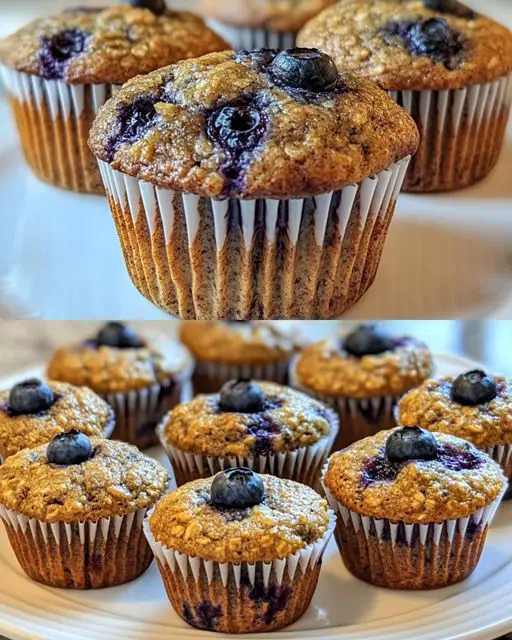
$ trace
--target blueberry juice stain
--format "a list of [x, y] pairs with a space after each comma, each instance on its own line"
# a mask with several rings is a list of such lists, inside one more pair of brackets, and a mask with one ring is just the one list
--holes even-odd
[[272, 583], [265, 586], [261, 575], [257, 575], [253, 585], [244, 575], [243, 586], [248, 589], [248, 595], [258, 609], [263, 608], [261, 616], [266, 625], [272, 624], [279, 613], [284, 611], [290, 600], [292, 594], [292, 590], [289, 585]]
[[223, 614], [221, 605], [213, 605], [210, 601], [206, 600], [191, 606], [186, 600], [183, 604], [183, 617], [190, 625], [200, 629], [208, 630], [212, 631], [216, 629], [219, 621]]
[[62, 79], [70, 61], [86, 51], [88, 41], [90, 34], [79, 29], [67, 29], [59, 32], [51, 36], [41, 38], [41, 46], [39, 57], [42, 75], [46, 79], [54, 80], [57, 79]]

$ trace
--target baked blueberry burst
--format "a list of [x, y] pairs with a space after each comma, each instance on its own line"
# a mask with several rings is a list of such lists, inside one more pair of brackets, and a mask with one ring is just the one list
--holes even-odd
[[41, 40], [41, 48], [39, 58], [41, 66], [42, 76], [47, 79], [61, 79], [64, 75], [67, 65], [71, 59], [76, 57], [85, 51], [88, 39], [90, 34], [78, 29], [63, 30], [52, 36], [44, 37]]
[[207, 121], [207, 132], [209, 137], [221, 147], [233, 152], [255, 149], [265, 135], [267, 130], [265, 116], [257, 106], [250, 101], [243, 102], [231, 103], [218, 108], [212, 112]]

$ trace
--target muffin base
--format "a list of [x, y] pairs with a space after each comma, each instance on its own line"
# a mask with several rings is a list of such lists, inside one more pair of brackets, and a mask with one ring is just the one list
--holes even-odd
[[125, 516], [117, 516], [92, 522], [66, 524], [62, 522], [48, 523], [23, 516], [0, 505], [0, 517], [4, 523], [12, 549], [21, 567], [30, 578], [38, 582], [54, 587], [79, 590], [104, 588], [124, 584], [140, 576], [151, 564], [153, 555], [142, 531], [142, 523], [147, 509], [142, 509]]
[[497, 163], [504, 139], [512, 100], [512, 74], [492, 82], [456, 90], [434, 91], [409, 91], [389, 92], [390, 97], [402, 105], [415, 120], [422, 133], [421, 145], [411, 162], [402, 190], [412, 192], [425, 192], [454, 190], [468, 186], [486, 177]]
[[270, 381], [280, 384], [287, 385], [288, 377], [289, 358], [276, 363], [262, 364], [247, 364], [221, 363], [203, 360], [196, 360], [196, 367], [192, 378], [195, 393], [213, 393], [218, 392], [225, 382], [235, 379], [246, 379]]
[[263, 48], [268, 48], [282, 50], [294, 47], [296, 39], [297, 33], [290, 31], [281, 32], [273, 30], [252, 28], [237, 27], [220, 21], [210, 20], [208, 22], [210, 27], [232, 46], [236, 50], [253, 50]]
[[358, 301], [375, 279], [386, 236], [409, 161], [406, 157], [374, 177], [336, 192], [298, 200], [213, 200], [157, 187], [114, 170], [106, 162], [99, 163], [129, 274], [137, 289], [158, 307], [171, 314], [190, 319], [308, 319], [337, 317]]
[[504, 497], [504, 500], [508, 500], [512, 499], [512, 444], [505, 444], [486, 448], [484, 450], [489, 456], [501, 466], [509, 483], [507, 490]]

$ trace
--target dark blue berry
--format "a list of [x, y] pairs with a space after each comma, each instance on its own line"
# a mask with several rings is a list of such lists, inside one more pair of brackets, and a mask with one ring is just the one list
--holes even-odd
[[460, 375], [453, 381], [451, 389], [451, 399], [459, 404], [473, 406], [487, 403], [494, 399], [497, 395], [497, 386], [493, 377], [480, 370], [473, 370]]
[[213, 478], [211, 489], [211, 499], [213, 504], [218, 507], [224, 508], [241, 509], [253, 506], [261, 503], [264, 498], [264, 486], [260, 476], [250, 469], [242, 467], [235, 467], [219, 473]]
[[166, 9], [166, 4], [165, 0], [127, 0], [129, 4], [137, 8], [148, 9], [153, 13], [157, 15], [161, 15], [165, 13]]
[[393, 349], [394, 345], [393, 341], [388, 337], [378, 332], [374, 325], [361, 325], [346, 337], [343, 343], [344, 348], [351, 356], [360, 357], [367, 355], [377, 355]]
[[256, 71], [262, 72], [266, 71], [275, 58], [279, 53], [278, 49], [263, 48], [258, 50], [241, 50], [235, 54], [235, 60], [240, 63], [249, 62]]
[[241, 151], [256, 148], [263, 138], [266, 132], [266, 121], [262, 113], [252, 103], [239, 103], [221, 107], [212, 112], [208, 119], [207, 126], [207, 132], [209, 137], [223, 148], [233, 151]]
[[392, 462], [403, 462], [413, 460], [433, 460], [437, 458], [438, 454], [438, 446], [435, 438], [431, 432], [415, 427], [403, 427], [392, 432], [386, 442], [386, 446], [385, 450], [387, 459]]
[[153, 95], [144, 95], [136, 98], [132, 103], [118, 107], [118, 124], [117, 131], [107, 140], [106, 149], [110, 158], [113, 159], [116, 151], [124, 144], [131, 144], [138, 141], [150, 130], [158, 116], [154, 105], [160, 100], [159, 96]]
[[8, 405], [12, 413], [17, 414], [35, 414], [46, 410], [54, 403], [55, 399], [53, 392], [48, 385], [38, 379], [29, 379], [14, 386], [10, 392], [9, 396]]
[[471, 9], [456, 0], [422, 0], [425, 7], [434, 11], [468, 19], [474, 19], [477, 14]]
[[47, 79], [59, 79], [63, 77], [67, 65], [70, 60], [84, 52], [90, 34], [77, 29], [64, 30], [52, 36], [42, 37], [41, 42], [41, 49], [39, 57], [41, 68], [41, 75]]
[[256, 413], [263, 410], [265, 403], [265, 396], [261, 388], [254, 382], [250, 380], [233, 380], [224, 384], [220, 392], [219, 401], [219, 407], [221, 411], [244, 413]]
[[288, 87], [314, 92], [324, 92], [334, 89], [338, 81], [338, 72], [334, 61], [327, 55], [315, 49], [299, 48], [293, 48], [281, 52], [274, 58], [269, 67], [269, 74], [276, 84]]
[[432, 18], [414, 23], [407, 32], [406, 37], [406, 41], [410, 52], [414, 55], [426, 56], [436, 62], [440, 62], [451, 68], [463, 48], [459, 34], [450, 28], [445, 19]]
[[98, 346], [106, 346], [123, 349], [126, 348], [141, 348], [145, 346], [145, 344], [139, 337], [133, 329], [119, 322], [110, 322], [101, 329], [97, 335], [96, 342]]
[[93, 451], [91, 440], [84, 434], [75, 430], [72, 430], [55, 436], [48, 445], [46, 454], [49, 463], [63, 466], [80, 464], [90, 459]]

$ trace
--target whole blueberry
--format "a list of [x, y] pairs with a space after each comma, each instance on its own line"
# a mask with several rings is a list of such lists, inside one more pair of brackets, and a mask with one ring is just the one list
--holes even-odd
[[462, 49], [462, 44], [458, 33], [451, 29], [445, 19], [432, 18], [414, 23], [407, 32], [406, 38], [409, 50], [414, 55], [419, 55], [426, 56], [437, 62], [442, 62], [449, 65], [451, 61]]
[[211, 487], [211, 500], [217, 507], [241, 509], [259, 504], [263, 501], [264, 495], [264, 486], [261, 477], [250, 469], [242, 467], [235, 467], [219, 473], [214, 477]]
[[476, 15], [474, 11], [457, 0], [422, 0], [425, 7], [434, 11], [435, 11], [469, 19], [473, 19]]
[[51, 36], [44, 36], [41, 40], [41, 46], [39, 58], [43, 77], [47, 79], [58, 79], [63, 77], [68, 61], [84, 52], [90, 34], [76, 28], [63, 30]]
[[451, 389], [451, 399], [459, 404], [470, 406], [484, 404], [494, 399], [497, 394], [497, 386], [493, 377], [480, 370], [473, 370], [460, 375], [453, 381]]
[[262, 113], [253, 105], [249, 103], [224, 106], [212, 112], [207, 121], [207, 130], [208, 136], [222, 147], [234, 151], [241, 151], [255, 148], [266, 134], [266, 122]]
[[124, 348], [141, 348], [145, 346], [145, 344], [139, 337], [133, 329], [119, 322], [110, 322], [103, 327], [99, 332], [96, 339], [97, 346], [106, 346], [123, 349]]
[[16, 414], [35, 414], [46, 410], [54, 403], [55, 399], [53, 392], [48, 385], [38, 379], [29, 379], [18, 384], [13, 387], [10, 392], [8, 401], [9, 409]]
[[153, 13], [157, 15], [161, 15], [165, 13], [166, 9], [166, 4], [165, 0], [128, 0], [128, 3], [137, 8], [148, 9]]
[[243, 413], [256, 413], [263, 410], [265, 403], [265, 396], [261, 388], [254, 381], [241, 379], [230, 381], [224, 384], [220, 392], [219, 401], [219, 407], [221, 411]]
[[433, 460], [437, 458], [438, 452], [438, 448], [436, 440], [431, 432], [415, 427], [403, 427], [392, 432], [386, 442], [386, 446], [385, 450], [386, 456], [391, 462], [403, 462], [413, 460]]
[[393, 349], [393, 343], [390, 338], [378, 332], [377, 328], [373, 325], [360, 325], [357, 329], [348, 335], [343, 342], [344, 349], [351, 355], [357, 357], [361, 357], [367, 355], [377, 355]]
[[333, 60], [327, 55], [316, 49], [300, 48], [293, 48], [281, 52], [275, 57], [269, 67], [269, 74], [276, 83], [288, 87], [306, 90], [313, 92], [323, 92], [334, 88], [338, 81], [338, 70]]
[[63, 466], [80, 464], [90, 459], [92, 455], [92, 443], [88, 436], [75, 430], [72, 430], [55, 436], [48, 445], [46, 454], [49, 463]]

